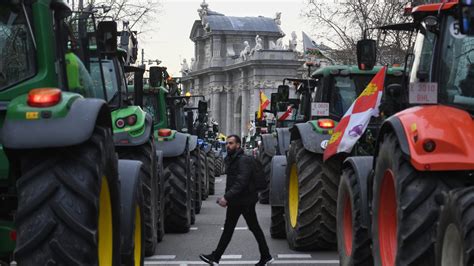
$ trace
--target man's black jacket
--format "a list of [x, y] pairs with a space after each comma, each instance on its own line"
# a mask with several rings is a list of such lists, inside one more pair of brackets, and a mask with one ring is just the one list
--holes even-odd
[[258, 199], [257, 193], [254, 187], [254, 182], [252, 179], [253, 167], [253, 163], [251, 158], [245, 155], [242, 149], [238, 149], [233, 155], [228, 155], [225, 159], [227, 179], [224, 198], [227, 200], [229, 205], [246, 205], [255, 204]]

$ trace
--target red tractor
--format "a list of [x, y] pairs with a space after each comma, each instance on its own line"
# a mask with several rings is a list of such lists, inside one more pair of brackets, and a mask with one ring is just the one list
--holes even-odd
[[[400, 101], [408, 100], [409, 107], [385, 120], [380, 129], [374, 156], [350, 157], [345, 161], [338, 193], [337, 222], [338, 246], [341, 265], [474, 265], [474, 233], [473, 229], [474, 221], [474, 120], [474, 12], [471, 0], [457, 1], [418, 5], [410, 11], [414, 22], [399, 27], [404, 28], [411, 27], [417, 35], [413, 51], [406, 59], [410, 70], [407, 81], [400, 91]], [[375, 65], [375, 41], [362, 40], [358, 52], [359, 66]]]

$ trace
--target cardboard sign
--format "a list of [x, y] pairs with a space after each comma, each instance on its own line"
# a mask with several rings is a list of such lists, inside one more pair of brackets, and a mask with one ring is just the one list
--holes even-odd
[[311, 115], [314, 116], [329, 116], [329, 103], [319, 102], [314, 102], [312, 103], [311, 104]]
[[414, 82], [416, 83], [411, 83], [409, 87], [409, 103], [412, 104], [435, 104], [437, 103], [438, 95], [438, 88], [437, 83], [428, 82], [424, 83], [420, 82]]

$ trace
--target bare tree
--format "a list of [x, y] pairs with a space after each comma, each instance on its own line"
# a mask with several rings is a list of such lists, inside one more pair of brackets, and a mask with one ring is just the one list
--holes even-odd
[[[156, 27], [156, 18], [161, 10], [161, 0], [85, 0], [87, 4], [91, 4], [97, 7], [106, 7], [106, 12], [102, 13], [102, 15], [107, 16], [117, 21], [128, 21], [131, 28], [139, 33], [149, 31]], [[111, 9], [107, 11], [108, 7]]]
[[405, 32], [399, 32], [374, 30], [373, 28], [384, 25], [401, 23], [409, 21], [409, 17], [403, 16], [404, 4], [401, 0], [341, 0], [337, 1], [317, 0], [307, 0], [306, 10], [302, 11], [304, 15], [312, 25], [318, 38], [325, 41], [336, 50], [333, 54], [335, 59], [342, 63], [355, 63], [355, 49], [357, 41], [364, 37], [365, 32], [368, 38], [372, 38], [376, 40], [379, 53], [378, 59], [380, 63], [386, 64], [403, 63], [403, 55], [408, 45], [409, 34]]

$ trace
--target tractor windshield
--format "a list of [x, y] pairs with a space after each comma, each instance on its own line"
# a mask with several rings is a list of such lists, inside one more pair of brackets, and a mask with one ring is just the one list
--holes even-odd
[[28, 8], [23, 9], [19, 8], [15, 11], [8, 7], [0, 4], [0, 54], [1, 58], [0, 63], [0, 89], [6, 88], [33, 76], [36, 72], [35, 61], [35, 50], [32, 32], [29, 27], [28, 23], [28, 19], [32, 20]]
[[363, 91], [370, 81], [374, 75], [354, 75], [352, 76], [335, 76], [333, 79], [332, 89], [329, 101], [330, 103], [330, 112], [338, 117], [342, 117], [347, 110], [360, 93]]
[[92, 59], [90, 64], [91, 72], [92, 79], [94, 80], [94, 86], [97, 98], [101, 98], [105, 100], [109, 103], [116, 104], [118, 101], [118, 92], [119, 94], [117, 78], [114, 73], [113, 60], [101, 60], [105, 84], [106, 92], [107, 96], [104, 96], [101, 75], [99, 65], [99, 61], [96, 59]]
[[452, 104], [474, 112], [474, 37], [463, 35], [459, 32], [459, 26], [457, 20], [450, 16], [444, 26], [443, 38], [440, 58], [439, 73], [439, 82], [440, 102], [448, 104]]

